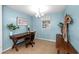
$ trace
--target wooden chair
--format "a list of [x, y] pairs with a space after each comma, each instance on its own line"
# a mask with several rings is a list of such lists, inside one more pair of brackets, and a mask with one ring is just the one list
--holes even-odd
[[31, 43], [34, 44], [36, 43], [34, 41], [35, 37], [35, 32], [31, 32]]
[[35, 36], [35, 32], [29, 32], [27, 36], [25, 38], [25, 44], [27, 48], [29, 44], [30, 45], [33, 47], [33, 44], [35, 44], [35, 42], [33, 42]]

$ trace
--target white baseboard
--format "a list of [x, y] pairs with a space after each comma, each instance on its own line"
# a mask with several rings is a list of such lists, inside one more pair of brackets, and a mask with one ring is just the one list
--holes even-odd
[[56, 40], [50, 39], [41, 38], [37, 38], [35, 39], [45, 40], [53, 42], [56, 42]]
[[2, 51], [2, 53], [7, 51], [8, 50], [12, 48], [13, 47], [10, 47]]

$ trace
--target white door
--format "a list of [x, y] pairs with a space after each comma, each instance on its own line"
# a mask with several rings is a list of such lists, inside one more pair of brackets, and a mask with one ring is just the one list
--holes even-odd
[[0, 5], [0, 53], [2, 53], [2, 5]]

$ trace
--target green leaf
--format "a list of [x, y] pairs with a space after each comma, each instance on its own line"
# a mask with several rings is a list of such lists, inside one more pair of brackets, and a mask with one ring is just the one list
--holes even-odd
[[20, 26], [17, 26], [12, 23], [11, 24], [7, 24], [7, 28], [12, 31], [20, 28], [18, 27]]

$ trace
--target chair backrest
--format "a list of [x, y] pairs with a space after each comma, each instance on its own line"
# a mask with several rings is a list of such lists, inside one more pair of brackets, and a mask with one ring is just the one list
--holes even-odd
[[31, 32], [31, 41], [33, 41], [35, 37], [35, 32]]

